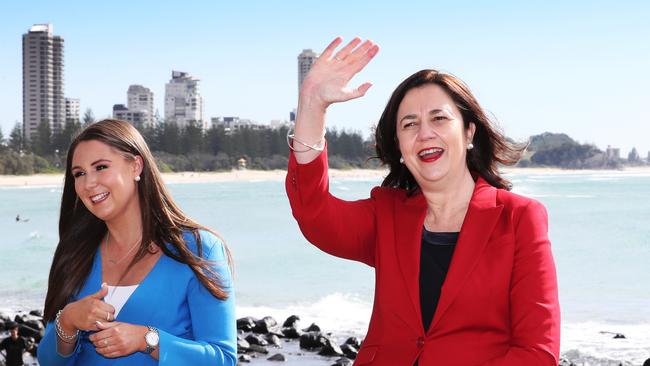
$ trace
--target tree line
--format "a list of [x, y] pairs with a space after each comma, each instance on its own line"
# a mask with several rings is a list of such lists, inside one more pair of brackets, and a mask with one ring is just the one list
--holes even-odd
[[[203, 131], [199, 123], [191, 122], [186, 126], [180, 127], [175, 124], [158, 121], [151, 127], [135, 126], [141, 133], [153, 152], [160, 170], [165, 172], [180, 171], [213, 171], [228, 170], [238, 167], [244, 160], [247, 168], [254, 169], [285, 169], [288, 163], [287, 127], [273, 128], [261, 128], [245, 127], [231, 131], [217, 124]], [[95, 121], [91, 111], [87, 111], [81, 121], [68, 120], [59, 133], [53, 133], [50, 128], [50, 124], [44, 121], [40, 124], [32, 141], [27, 141], [24, 136], [21, 125], [17, 123], [7, 138], [0, 132], [0, 174], [27, 174], [56, 172], [64, 170], [67, 151], [72, 140], [84, 127]], [[340, 169], [362, 167], [377, 167], [377, 162], [367, 162], [367, 158], [372, 154], [369, 142], [364, 140], [360, 133], [346, 130], [328, 129], [326, 135], [329, 153], [330, 167]]]

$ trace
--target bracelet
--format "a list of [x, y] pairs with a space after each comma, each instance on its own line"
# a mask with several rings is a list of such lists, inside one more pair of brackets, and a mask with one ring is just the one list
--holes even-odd
[[60, 319], [61, 315], [63, 311], [62, 309], [57, 312], [55, 319], [55, 328], [57, 336], [65, 343], [71, 344], [75, 343], [76, 339], [78, 336], [80, 332], [78, 329], [75, 333], [76, 334], [70, 335], [66, 334], [62, 327], [61, 328]]
[[[290, 134], [290, 129], [287, 133], [287, 143], [290, 149], [295, 152], [297, 153], [306, 152], [312, 150], [316, 151], [321, 152], [323, 151], [325, 146], [324, 139], [324, 138], [319, 141], [320, 146], [315, 145], [310, 145], [296, 138], [294, 134]], [[294, 148], [292, 143], [291, 142], [291, 141], [296, 142], [308, 148], [305, 150], [299, 150]]]

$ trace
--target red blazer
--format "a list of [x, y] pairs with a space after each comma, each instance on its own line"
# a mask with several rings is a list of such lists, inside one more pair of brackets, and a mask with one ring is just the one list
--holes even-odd
[[419, 356], [419, 366], [488, 366], [511, 366], [558, 365], [560, 338], [560, 314], [555, 267], [547, 234], [547, 216], [545, 208], [538, 202], [491, 186], [480, 177], [477, 181], [430, 329], [425, 333], [421, 318], [419, 295], [419, 268], [421, 236], [427, 205], [421, 192], [408, 197], [405, 190], [375, 187], [370, 198], [357, 201], [345, 201], [332, 196], [328, 191], [327, 154], [326, 150], [314, 162], [298, 165], [292, 153], [289, 162], [286, 187], [293, 214], [306, 238], [320, 249], [335, 256], [362, 262], [375, 268], [376, 280], [374, 305], [367, 335], [353, 365], [396, 366], [412, 366]]

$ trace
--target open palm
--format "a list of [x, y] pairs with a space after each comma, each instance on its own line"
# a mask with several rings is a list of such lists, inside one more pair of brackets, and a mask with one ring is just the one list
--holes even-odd
[[306, 98], [324, 108], [333, 103], [345, 101], [363, 96], [372, 84], [367, 82], [356, 88], [352, 88], [348, 86], [349, 81], [368, 64], [371, 59], [377, 54], [379, 47], [369, 40], [362, 43], [359, 38], [355, 38], [335, 54], [334, 52], [343, 40], [339, 37], [330, 43], [313, 65], [309, 73], [303, 82], [301, 90], [301, 97]]

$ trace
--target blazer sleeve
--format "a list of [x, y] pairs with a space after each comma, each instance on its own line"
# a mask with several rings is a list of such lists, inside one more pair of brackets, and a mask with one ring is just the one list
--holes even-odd
[[487, 366], [517, 366], [521, 365], [538, 366], [557, 366], [559, 361], [560, 335], [560, 312], [556, 271], [548, 235], [548, 219], [546, 209], [537, 201], [532, 200], [523, 210], [515, 227], [516, 245], [510, 292], [511, 346], [506, 354], [482, 365]]
[[346, 201], [333, 196], [329, 191], [327, 146], [316, 159], [306, 164], [298, 164], [292, 151], [290, 155], [287, 175], [285, 185], [293, 215], [306, 239], [325, 252], [343, 258], [362, 262], [374, 267], [375, 261], [375, 199], [373, 194], [371, 198], [357, 201]]
[[234, 366], [237, 362], [236, 349], [236, 336], [235, 303], [232, 279], [223, 243], [213, 235], [201, 235], [202, 241], [212, 237], [212, 249], [203, 256], [213, 263], [213, 268], [219, 277], [222, 285], [228, 291], [228, 299], [220, 300], [214, 297], [195, 275], [192, 279], [188, 287], [187, 299], [190, 311], [194, 340], [174, 336], [167, 332], [159, 330], [159, 365], [189, 366], [218, 365]]
[[80, 351], [80, 344], [79, 339], [77, 339], [75, 348], [70, 355], [64, 356], [59, 353], [57, 347], [57, 337], [55, 329], [54, 322], [49, 322], [46, 326], [44, 335], [38, 345], [37, 358], [40, 365], [47, 365], [58, 366], [73, 365], [75, 364], [77, 355]]

